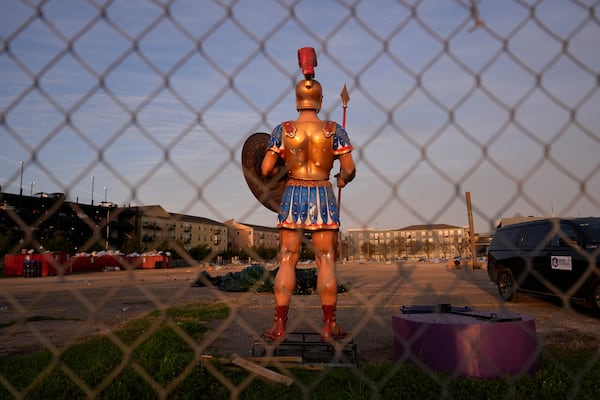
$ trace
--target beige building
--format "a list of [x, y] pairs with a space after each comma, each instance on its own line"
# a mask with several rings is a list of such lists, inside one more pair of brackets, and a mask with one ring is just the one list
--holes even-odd
[[468, 246], [468, 229], [445, 224], [430, 224], [428, 225], [413, 225], [398, 229], [376, 229], [370, 228], [348, 229], [347, 234], [344, 257], [353, 260], [381, 260], [410, 259], [451, 258], [457, 256], [463, 256]]
[[228, 231], [226, 226], [222, 223], [207, 218], [180, 214], [174, 213], [170, 213], [175, 223], [175, 235], [176, 239], [182, 241], [186, 250], [199, 246], [207, 246], [214, 252], [218, 253], [227, 251], [228, 241]]
[[182, 244], [185, 250], [189, 250], [195, 247], [202, 246], [208, 246], [214, 252], [218, 253], [227, 251], [228, 238], [227, 236], [228, 232], [226, 226], [222, 223], [206, 218], [168, 212], [158, 205], [142, 206], [138, 207], [138, 218], [140, 237], [143, 250], [151, 250], [158, 244], [165, 241], [177, 241]]
[[279, 249], [279, 234], [276, 228], [240, 223], [232, 219], [223, 223], [227, 226], [230, 245], [230, 249], [235, 252], [236, 251], [245, 250], [253, 248], [260, 248]]
[[141, 247], [142, 251], [152, 250], [160, 246], [164, 241], [175, 240], [175, 225], [169, 213], [158, 205], [152, 205], [150, 206], [142, 206], [136, 207], [136, 225], [141, 243]]

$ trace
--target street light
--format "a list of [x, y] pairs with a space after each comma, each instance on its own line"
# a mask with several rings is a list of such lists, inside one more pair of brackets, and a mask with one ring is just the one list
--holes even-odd
[[30, 196], [33, 196], [33, 187], [35, 183], [33, 180], [31, 183], [30, 181]]

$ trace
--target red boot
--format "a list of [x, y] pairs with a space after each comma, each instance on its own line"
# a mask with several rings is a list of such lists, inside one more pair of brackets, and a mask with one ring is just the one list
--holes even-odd
[[286, 325], [289, 306], [275, 306], [275, 313], [272, 328], [268, 329], [263, 332], [263, 336], [267, 339], [272, 340], [276, 340], [285, 337], [286, 331]]
[[323, 312], [324, 318], [324, 324], [323, 328], [321, 332], [321, 340], [324, 341], [338, 340], [346, 338], [349, 334], [341, 329], [337, 324], [336, 319], [336, 306], [332, 305], [322, 305]]

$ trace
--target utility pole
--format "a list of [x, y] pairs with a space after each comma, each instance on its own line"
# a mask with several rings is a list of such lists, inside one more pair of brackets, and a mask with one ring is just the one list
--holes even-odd
[[471, 198], [470, 192], [466, 192], [465, 195], [466, 195], [467, 211], [468, 215], [469, 231], [470, 243], [472, 259], [472, 263], [467, 263], [470, 269], [475, 268], [477, 260], [476, 259], [476, 244], [474, 228], [472, 209]]
[[22, 196], [23, 194], [23, 175], [24, 165], [24, 161], [21, 161], [20, 164], [20, 190], [19, 195]]
[[107, 208], [107, 214], [106, 233], [105, 250], [108, 251], [109, 247], [110, 226], [110, 206], [108, 205], [107, 198], [107, 192], [108, 188], [104, 186], [104, 204]]

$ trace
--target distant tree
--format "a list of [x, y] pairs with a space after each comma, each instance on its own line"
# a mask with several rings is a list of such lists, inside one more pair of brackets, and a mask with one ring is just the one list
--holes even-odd
[[122, 251], [127, 254], [134, 253], [140, 253], [142, 252], [141, 247], [141, 243], [140, 238], [138, 235], [134, 235], [130, 237], [129, 237], [123, 246]]
[[259, 257], [264, 260], [271, 260], [275, 259], [279, 251], [277, 248], [258, 247], [257, 249], [256, 247], [256, 251]]
[[250, 258], [250, 256], [247, 252], [243, 250], [239, 250], [237, 253], [237, 257], [238, 256], [240, 260], [246, 260]]
[[236, 254], [234, 254], [230, 249], [222, 251], [218, 255], [219, 258], [220, 256], [224, 263], [229, 262], [233, 259], [231, 258], [238, 255]]
[[99, 252], [105, 250], [106, 245], [105, 244], [105, 240], [103, 239], [101, 239], [97, 241], [86, 251], [89, 252]]
[[47, 231], [41, 243], [47, 251], [62, 251], [70, 253], [74, 253], [74, 246], [61, 232], [57, 231]]
[[2, 257], [6, 254], [13, 251], [17, 245], [19, 240], [19, 236], [14, 229], [7, 229], [0, 233], [0, 256]]
[[314, 260], [315, 258], [315, 254], [313, 250], [308, 246], [303, 246], [300, 256], [300, 259], [305, 260]]
[[201, 244], [192, 248], [189, 250], [189, 254], [194, 260], [201, 261], [207, 261], [209, 260], [205, 260], [211, 253], [212, 252], [210, 247], [205, 244]]
[[365, 242], [360, 246], [361, 254], [366, 254], [368, 259], [370, 259], [373, 255], [375, 251], [375, 246], [370, 244], [369, 242]]
[[183, 259], [181, 258], [187, 257], [185, 248], [182, 240], [179, 239], [174, 241], [172, 240], [169, 241], [165, 240], [159, 244], [156, 250], [165, 252], [169, 252], [174, 260]]
[[429, 258], [430, 258], [432, 254], [435, 250], [437, 248], [436, 243], [427, 241], [424, 241], [422, 245], [422, 249], [425, 253], [428, 259]]

